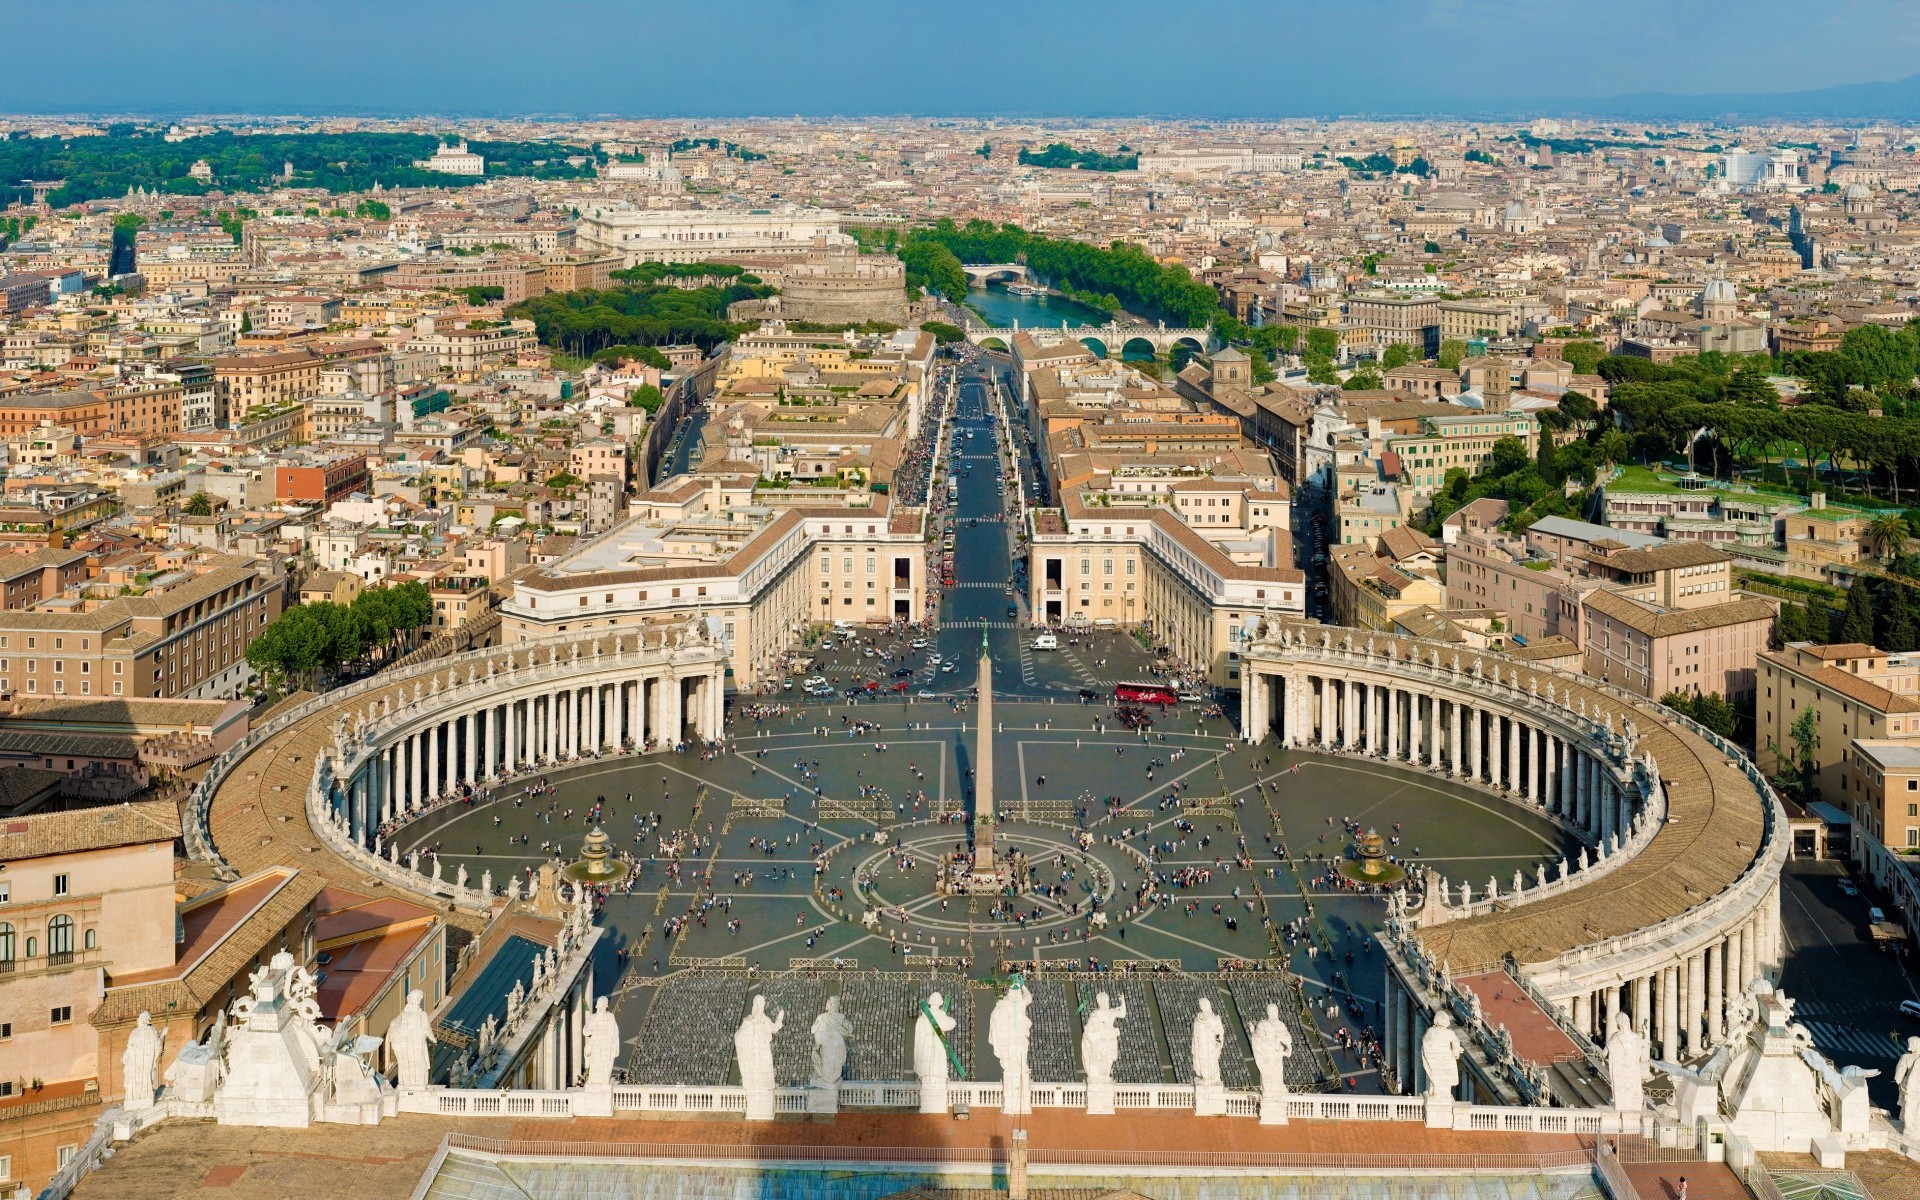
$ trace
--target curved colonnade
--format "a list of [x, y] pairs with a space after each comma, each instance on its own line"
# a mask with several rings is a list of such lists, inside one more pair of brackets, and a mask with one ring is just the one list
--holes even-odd
[[[316, 867], [347, 882], [371, 874], [483, 918], [491, 909], [493, 892], [400, 862], [389, 833], [468, 788], [612, 754], [654, 751], [723, 738], [726, 653], [699, 621], [627, 631], [583, 633], [460, 654], [376, 676], [278, 713], [216, 759], [190, 798], [185, 836], [191, 857], [241, 875], [277, 862]], [[333, 863], [296, 858], [301, 830], [285, 828], [298, 812], [337, 860]]]
[[1788, 851], [1785, 814], [1765, 778], [1737, 747], [1667, 709], [1593, 681], [1454, 646], [1358, 630], [1272, 622], [1243, 648], [1242, 726], [1246, 739], [1369, 757], [1465, 781], [1552, 820], [1584, 843], [1577, 866], [1563, 862], [1556, 876], [1449, 886], [1436, 877], [1417, 911], [1396, 910], [1389, 923], [1388, 1063], [1405, 1087], [1421, 1087], [1418, 1045], [1435, 1009], [1446, 1006], [1472, 1021], [1480, 1011], [1456, 980], [1480, 972], [1506, 970], [1579, 1046], [1589, 1050], [1624, 1012], [1669, 1060], [1699, 1054], [1724, 1036], [1733, 1008], [1752, 979], [1777, 973], [1782, 953], [1778, 877]]

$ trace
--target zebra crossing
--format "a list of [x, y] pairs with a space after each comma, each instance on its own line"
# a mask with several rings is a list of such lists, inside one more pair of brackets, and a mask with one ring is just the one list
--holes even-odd
[[1025, 624], [1011, 621], [958, 620], [958, 621], [941, 621], [941, 629], [956, 628], [977, 629], [981, 628], [994, 629], [1024, 629], [1029, 628]]
[[1884, 1032], [1875, 1032], [1848, 1025], [1841, 1025], [1826, 1021], [1801, 1021], [1820, 1050], [1830, 1054], [1838, 1052], [1857, 1057], [1893, 1060], [1898, 1057], [1900, 1046]]

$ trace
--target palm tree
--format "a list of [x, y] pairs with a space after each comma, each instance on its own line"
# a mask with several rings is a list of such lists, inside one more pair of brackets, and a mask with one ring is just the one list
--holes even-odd
[[1911, 532], [1904, 516], [1896, 512], [1886, 512], [1874, 519], [1861, 536], [1862, 546], [1876, 558], [1887, 560], [1904, 551]]
[[1625, 459], [1630, 452], [1630, 444], [1624, 433], [1617, 429], [1609, 429], [1597, 440], [1596, 449], [1609, 469]]
[[191, 516], [213, 516], [213, 502], [210, 495], [203, 491], [194, 493], [186, 502], [183, 508], [185, 514]]

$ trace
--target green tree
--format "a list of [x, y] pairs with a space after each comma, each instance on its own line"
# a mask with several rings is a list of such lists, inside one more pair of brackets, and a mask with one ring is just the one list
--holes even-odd
[[1816, 764], [1815, 754], [1820, 745], [1816, 712], [1811, 706], [1802, 711], [1789, 730], [1789, 735], [1796, 749], [1796, 761], [1798, 765], [1803, 796], [1809, 801], [1813, 799]]
[[1378, 390], [1384, 385], [1380, 375], [1370, 370], [1363, 369], [1355, 372], [1342, 382], [1342, 388], [1347, 391], [1370, 390]]
[[1405, 365], [1413, 359], [1412, 349], [1404, 343], [1393, 343], [1386, 348], [1379, 363], [1383, 371], [1390, 371]]
[[190, 496], [183, 506], [182, 510], [186, 515], [200, 517], [212, 516], [214, 512], [214, 506], [212, 497], [204, 491], [199, 491]]
[[628, 402], [630, 407], [642, 408], [649, 413], [656, 412], [664, 402], [664, 396], [659, 388], [650, 384], [644, 384], [629, 393]]
[[1596, 374], [1600, 359], [1604, 356], [1604, 348], [1597, 342], [1584, 340], [1567, 342], [1561, 350], [1561, 358], [1572, 366], [1575, 372], [1581, 374]]
[[1845, 607], [1834, 640], [1840, 643], [1872, 645], [1875, 637], [1875, 627], [1873, 599], [1865, 580], [1859, 580], [1849, 589]]
[[950, 323], [935, 321], [922, 321], [921, 328], [935, 337], [937, 344], [944, 345], [957, 343], [965, 341], [966, 337], [964, 330]]
[[1468, 348], [1464, 341], [1449, 339], [1441, 343], [1436, 361], [1440, 367], [1447, 370], [1457, 370], [1467, 354]]

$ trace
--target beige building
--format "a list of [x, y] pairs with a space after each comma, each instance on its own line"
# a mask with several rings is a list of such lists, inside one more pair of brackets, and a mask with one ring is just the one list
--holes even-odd
[[251, 410], [270, 408], [293, 403], [318, 393], [323, 359], [304, 349], [294, 349], [281, 352], [224, 357], [215, 360], [216, 420], [222, 424]]
[[763, 678], [780, 654], [811, 626], [843, 620], [854, 624], [922, 620], [926, 611], [926, 556], [921, 513], [892, 513], [886, 496], [874, 496], [855, 508], [791, 507], [776, 512], [753, 508], [751, 474], [736, 480], [683, 480], [635, 497], [633, 519], [539, 570], [518, 573], [500, 607], [502, 640], [508, 644], [568, 632], [639, 627], [700, 617], [710, 620], [730, 654], [730, 687], [747, 688]]
[[1755, 597], [1677, 609], [1637, 601], [1624, 594], [1603, 588], [1587, 594], [1583, 607], [1585, 673], [1655, 701], [1674, 691], [1699, 695], [1717, 693], [1731, 701], [1743, 700], [1755, 692], [1755, 659], [1768, 645], [1777, 611], [1776, 603]]
[[1857, 777], [1849, 771], [1853, 742], [1920, 739], [1920, 655], [1889, 653], [1868, 645], [1792, 643], [1777, 651], [1763, 650], [1758, 657], [1758, 691], [1756, 701], [1756, 762], [1771, 776], [1801, 753], [1791, 731], [1805, 711], [1812, 710], [1818, 739], [1812, 755], [1813, 790], [1820, 799], [1850, 808], [1857, 797]]
[[223, 698], [236, 694], [253, 676], [244, 658], [246, 645], [281, 613], [285, 581], [255, 560], [227, 557], [156, 573], [135, 594], [119, 595], [115, 587], [98, 597], [83, 588], [0, 614], [0, 693], [26, 696]]
[[0, 858], [8, 868], [0, 878], [0, 1131], [0, 1179], [37, 1191], [87, 1138], [105, 1103], [118, 1098], [118, 1068], [92, 1023], [110, 981], [171, 968], [175, 960], [173, 844], [181, 832], [175, 805], [168, 800], [29, 815], [9, 820], [0, 832]]

